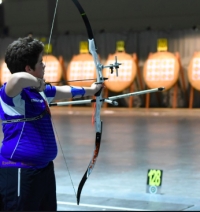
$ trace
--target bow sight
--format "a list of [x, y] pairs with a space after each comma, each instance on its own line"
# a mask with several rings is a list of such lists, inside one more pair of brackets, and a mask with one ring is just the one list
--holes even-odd
[[103, 68], [110, 68], [111, 72], [111, 74], [113, 74], [113, 70], [115, 67], [116, 73], [117, 78], [118, 76], [118, 69], [121, 64], [122, 66], [122, 64], [117, 62], [117, 56], [115, 56], [115, 63], [113, 64], [111, 64], [107, 66], [103, 66]]

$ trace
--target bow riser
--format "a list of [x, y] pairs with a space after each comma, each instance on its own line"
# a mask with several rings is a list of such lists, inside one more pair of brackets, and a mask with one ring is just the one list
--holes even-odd
[[101, 83], [102, 82], [103, 84], [104, 80], [102, 73], [102, 66], [99, 60], [96, 50], [94, 39], [90, 40], [89, 38], [88, 42], [89, 40], [89, 51], [93, 57], [94, 59], [94, 61], [98, 75], [97, 73], [97, 83]]

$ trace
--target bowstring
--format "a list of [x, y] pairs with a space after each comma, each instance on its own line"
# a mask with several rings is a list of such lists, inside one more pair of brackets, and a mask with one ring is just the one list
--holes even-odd
[[53, 20], [51, 26], [49, 37], [47, 48], [47, 52], [45, 58], [45, 67], [46, 65], [47, 57], [49, 53], [49, 49], [52, 36], [54, 25], [56, 15], [58, 3], [59, 0], [56, 0], [56, 5], [54, 11]]
[[72, 184], [75, 195], [77, 198], [77, 196], [74, 185], [72, 179], [69, 169], [68, 164], [65, 157], [64, 152], [62, 148], [60, 140], [58, 136], [58, 133], [55, 127], [55, 125], [53, 121], [53, 119], [51, 119], [52, 121], [53, 128], [55, 132], [56, 136], [57, 139], [62, 153], [65, 163], [65, 164], [67, 168], [68, 173], [70, 178], [71, 184]]
[[[75, 195], [77, 198], [77, 196], [74, 185], [72, 179], [69, 169], [67, 161], [65, 157], [64, 152], [62, 148], [60, 140], [58, 136], [57, 129], [56, 131], [55, 125], [53, 121], [53, 119], [51, 119], [54, 131], [55, 131], [56, 137], [58, 141], [63, 157], [65, 162], [65, 164], [67, 168], [68, 173], [71, 181], [71, 185], [72, 184]], [[47, 52], [45, 59], [45, 65], [46, 67], [46, 62], [49, 51], [49, 48], [52, 36], [54, 24], [57, 10], [58, 2], [60, 0], [56, 0], [56, 4], [54, 12], [53, 19], [50, 32], [48, 43]]]

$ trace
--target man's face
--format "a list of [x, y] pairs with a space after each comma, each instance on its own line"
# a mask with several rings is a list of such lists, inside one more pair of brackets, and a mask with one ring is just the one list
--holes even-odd
[[35, 70], [31, 71], [31, 74], [36, 77], [39, 78], [43, 79], [45, 71], [44, 72], [45, 66], [43, 63], [43, 58], [42, 60], [43, 55], [41, 52], [38, 58], [38, 60], [35, 66]]

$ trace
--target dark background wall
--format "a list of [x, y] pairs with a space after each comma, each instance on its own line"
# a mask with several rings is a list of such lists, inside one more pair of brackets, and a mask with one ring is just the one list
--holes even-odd
[[[200, 11], [199, 13], [200, 4], [200, 0], [80, 0], [80, 2], [87, 14], [92, 25], [94, 32], [98, 32], [104, 30], [107, 32], [116, 32], [139, 31], [148, 29], [157, 30], [161, 30], [182, 29], [191, 28], [195, 26], [200, 26]], [[31, 31], [37, 36], [48, 36], [50, 31], [56, 0], [4, 0], [2, 5], [4, 10], [4, 25], [8, 27], [10, 36], [17, 37], [25, 35]], [[54, 31], [53, 33], [57, 35], [63, 34], [67, 32], [74, 33], [85, 33], [85, 28], [76, 8], [71, 0], [59, 0], [57, 10]]]
[[[140, 70], [142, 75], [143, 70], [143, 66], [150, 52], [157, 52], [157, 41], [160, 37], [168, 39], [168, 51], [174, 53], [179, 51], [187, 86], [188, 97], [190, 86], [187, 80], [187, 72], [189, 63], [195, 51], [200, 51], [200, 0], [79, 0], [85, 11], [91, 23], [94, 32], [99, 54], [103, 63], [110, 54], [114, 54], [116, 50], [116, 43], [119, 39], [125, 41], [125, 49], [128, 54], [136, 53], [138, 57]], [[36, 38], [46, 37], [48, 41], [57, 0], [3, 0], [3, 4], [0, 7], [0, 65], [4, 60], [4, 54], [7, 47], [15, 38], [25, 36], [31, 31]], [[79, 42], [87, 40], [86, 29], [77, 9], [71, 0], [58, 0], [58, 4], [51, 42], [53, 46], [53, 54], [56, 56], [63, 56], [67, 67], [73, 55], [79, 54]], [[163, 105], [171, 107], [173, 96], [173, 88], [168, 92], [163, 93]], [[179, 89], [178, 107], [187, 107], [188, 103], [180, 87]], [[199, 108], [200, 102], [199, 90], [195, 95], [195, 99], [194, 106]], [[158, 106], [156, 98], [151, 98], [151, 105]], [[144, 100], [142, 104], [144, 107]]]

